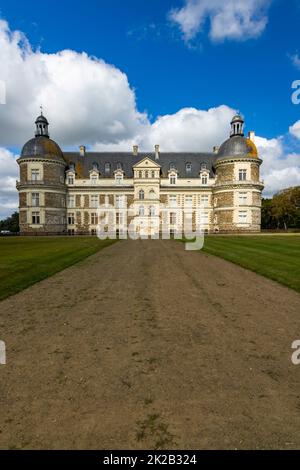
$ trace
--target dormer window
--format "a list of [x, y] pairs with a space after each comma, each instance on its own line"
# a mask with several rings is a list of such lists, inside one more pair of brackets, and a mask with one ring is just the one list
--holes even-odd
[[73, 185], [74, 183], [74, 176], [73, 174], [69, 174], [67, 179], [68, 183], [68, 185]]
[[173, 174], [169, 176], [169, 181], [171, 185], [175, 185], [177, 181], [177, 175], [175, 174]]
[[202, 185], [207, 185], [208, 183], [208, 177], [205, 173], [203, 176], [202, 174], [201, 181]]
[[106, 162], [105, 165], [105, 174], [108, 175], [110, 174], [111, 170], [111, 166], [109, 162]]
[[207, 162], [206, 164], [205, 162], [201, 164], [201, 171], [203, 171], [207, 170]]
[[175, 164], [174, 162], [170, 162], [169, 167], [170, 172], [171, 170], [175, 170], [176, 169]]
[[123, 180], [123, 174], [122, 172], [118, 172], [115, 174], [115, 178], [116, 184], [121, 184]]
[[91, 184], [96, 184], [98, 179], [98, 176], [94, 174], [92, 174], [90, 178], [91, 182]]
[[187, 164], [186, 162], [186, 173], [189, 174], [191, 173], [192, 169], [192, 165], [189, 161]]
[[117, 170], [122, 170], [123, 166], [122, 168], [122, 164], [123, 163], [119, 162], [117, 164]]

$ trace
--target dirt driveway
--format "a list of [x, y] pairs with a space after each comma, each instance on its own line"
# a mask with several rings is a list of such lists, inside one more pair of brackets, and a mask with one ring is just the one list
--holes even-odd
[[116, 244], [80, 263], [0, 303], [0, 338], [7, 343], [7, 365], [0, 367], [0, 448], [20, 449], [87, 448], [103, 449], [176, 448], [192, 449], [275, 448], [300, 448], [300, 367], [291, 364], [291, 342], [300, 338], [300, 295], [275, 283], [227, 262], [198, 252], [186, 252], [182, 244], [171, 241], [124, 241]]

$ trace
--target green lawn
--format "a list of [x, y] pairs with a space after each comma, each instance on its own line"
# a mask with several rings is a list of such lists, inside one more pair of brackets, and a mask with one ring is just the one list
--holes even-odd
[[268, 236], [206, 236], [203, 251], [210, 254], [218, 256], [272, 279], [300, 292], [300, 236], [295, 235], [281, 236]]
[[112, 243], [112, 240], [106, 240], [102, 241], [95, 237], [0, 237], [0, 300], [5, 298], [27, 287], [64, 269], [93, 254]]

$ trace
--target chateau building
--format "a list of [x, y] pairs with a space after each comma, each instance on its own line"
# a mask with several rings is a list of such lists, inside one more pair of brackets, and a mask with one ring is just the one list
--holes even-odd
[[[99, 206], [108, 205], [114, 208], [113, 224], [118, 231], [124, 227], [124, 209], [132, 207], [127, 221], [134, 224], [134, 229], [137, 233], [149, 235], [160, 233], [162, 229], [162, 218], [171, 232], [176, 232], [183, 222], [182, 209], [189, 212], [194, 228], [200, 226], [202, 230], [208, 233], [243, 232], [259, 232], [261, 220], [261, 194], [264, 186], [260, 180], [260, 168], [261, 162], [254, 141], [254, 132], [250, 132], [248, 137], [244, 137], [244, 119], [237, 114], [231, 121], [231, 135], [219, 148], [215, 147], [211, 153], [180, 152], [176, 153], [161, 152], [157, 144], [153, 153], [141, 153], [136, 145], [131, 152], [87, 152], [85, 147], [81, 146], [79, 152], [63, 152], [57, 143], [49, 138], [47, 119], [41, 114], [37, 119], [35, 137], [24, 145], [18, 162], [20, 169], [20, 181], [16, 182], [19, 193], [20, 221], [21, 234], [95, 234], [99, 220]], [[161, 207], [167, 208], [162, 216]]]

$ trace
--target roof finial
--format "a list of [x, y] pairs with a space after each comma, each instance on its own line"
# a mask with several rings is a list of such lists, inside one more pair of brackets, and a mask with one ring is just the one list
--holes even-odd
[[40, 105], [41, 112], [41, 116], [43, 116], [43, 105]]

